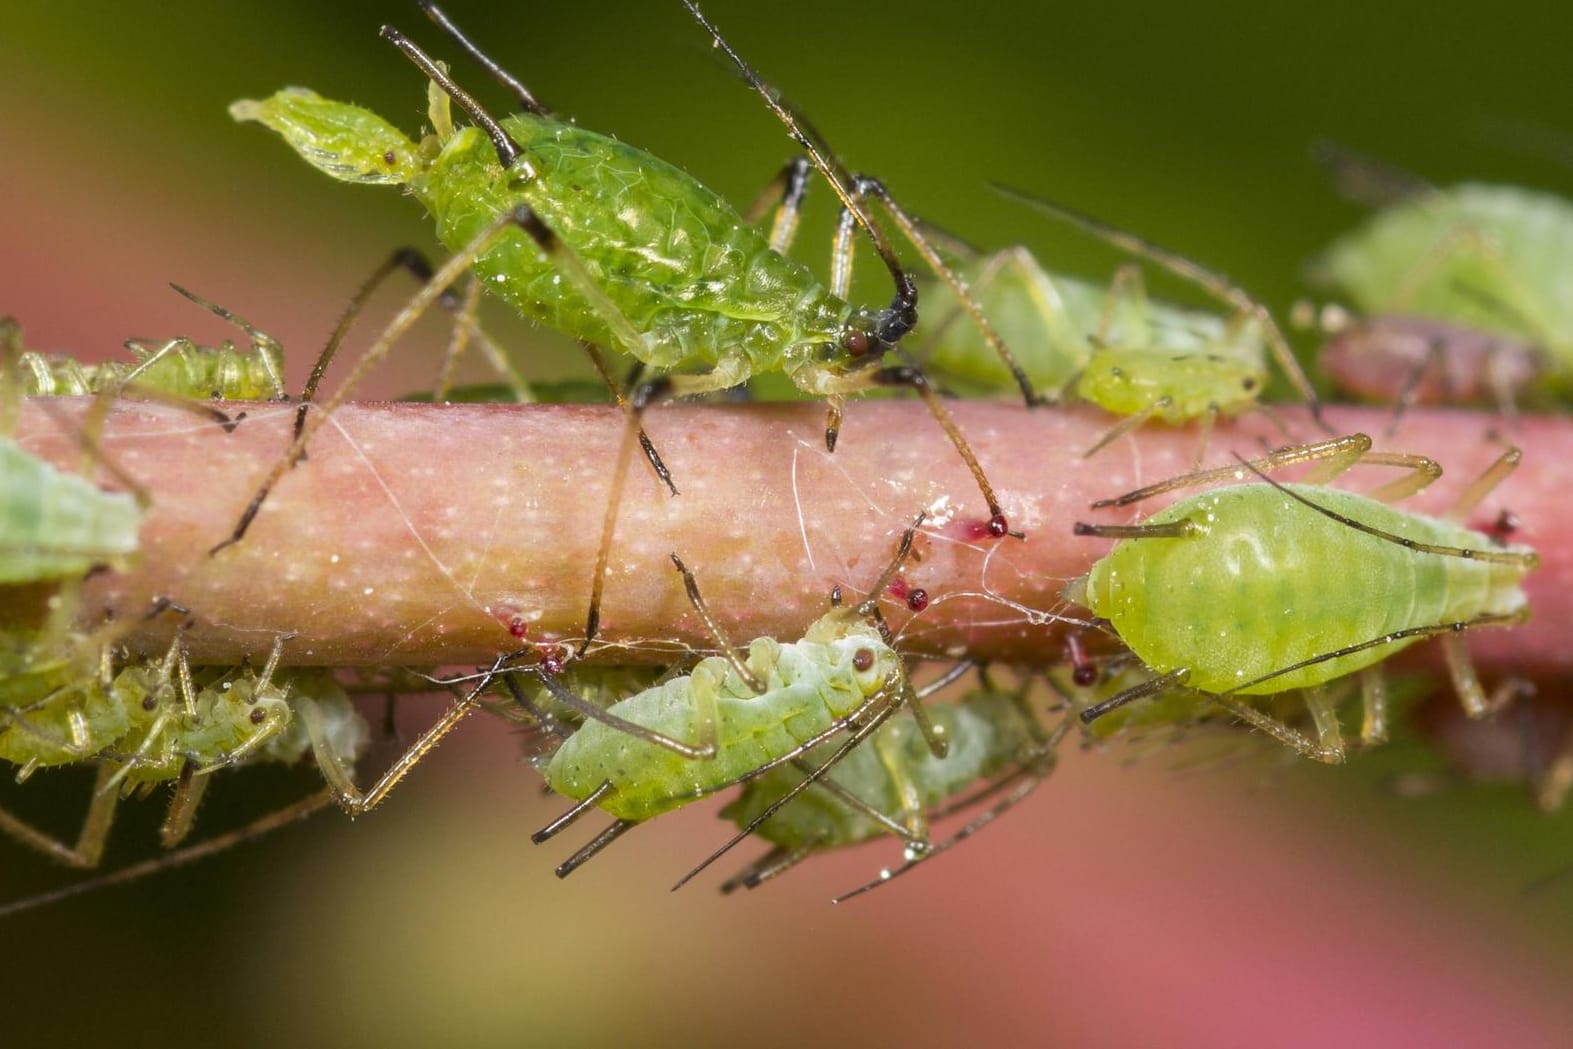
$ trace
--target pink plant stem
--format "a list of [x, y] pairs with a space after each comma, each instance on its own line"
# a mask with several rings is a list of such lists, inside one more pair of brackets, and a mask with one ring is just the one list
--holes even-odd
[[[94, 578], [85, 614], [138, 615], [159, 595], [191, 609], [190, 650], [197, 661], [228, 662], [264, 654], [279, 634], [294, 634], [285, 651], [289, 662], [354, 665], [482, 663], [527, 642], [580, 638], [622, 418], [612, 409], [575, 406], [350, 405], [337, 413], [310, 447], [310, 458], [283, 478], [243, 542], [210, 557], [207, 550], [228, 535], [258, 480], [286, 445], [292, 406], [256, 405], [233, 433], [168, 406], [127, 402], [116, 408], [103, 442], [110, 455], [150, 489], [155, 503], [143, 531], [144, 555], [135, 570]], [[1072, 535], [1074, 521], [1129, 522], [1158, 506], [1094, 512], [1088, 502], [1188, 471], [1198, 443], [1195, 432], [1150, 425], [1088, 459], [1081, 456], [1109, 423], [1096, 412], [957, 402], [951, 409], [981, 460], [1011, 522], [1027, 539], [988, 537], [980, 491], [941, 432], [915, 402], [879, 401], [851, 405], [836, 454], [824, 450], [821, 405], [664, 406], [647, 414], [648, 428], [682, 492], [670, 497], [639, 460], [630, 467], [605, 590], [602, 639], [621, 648], [606, 658], [657, 659], [677, 646], [712, 647], [668, 557], [675, 551], [694, 569], [707, 602], [736, 642], [760, 635], [795, 638], [825, 608], [832, 585], [860, 598], [890, 560], [901, 532], [923, 509], [930, 515], [901, 580], [930, 594], [928, 608], [915, 614], [895, 595], [883, 604], [907, 651], [1041, 662], [1062, 659], [1063, 616], [1084, 615], [1059, 595], [1110, 543]], [[1525, 450], [1523, 466], [1467, 519], [1482, 527], [1510, 507], [1524, 523], [1514, 539], [1539, 547], [1544, 563], [1528, 582], [1536, 617], [1525, 627], [1474, 634], [1470, 647], [1482, 669], [1555, 679], [1573, 668], [1564, 628], [1573, 612], [1573, 452], [1573, 419], [1528, 418], [1513, 437]], [[1389, 412], [1336, 408], [1328, 413], [1336, 430], [1378, 435], [1377, 447], [1426, 454], [1444, 463], [1448, 476], [1404, 506], [1439, 514], [1502, 449], [1491, 415], [1415, 411], [1395, 438], [1382, 438]], [[1209, 466], [1285, 442], [1282, 434], [1258, 415], [1216, 429], [1207, 455]], [[30, 405], [19, 433], [25, 446], [66, 463], [80, 453], [57, 419]], [[150, 650], [167, 640], [174, 618], [161, 616], [134, 636]], [[1392, 473], [1361, 467], [1341, 483], [1369, 489]], [[1317, 435], [1306, 417], [1290, 411], [1287, 424], [1303, 440]]]

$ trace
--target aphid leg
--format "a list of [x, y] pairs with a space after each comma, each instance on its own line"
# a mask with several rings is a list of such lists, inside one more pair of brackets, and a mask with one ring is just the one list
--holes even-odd
[[[1520, 679], [1509, 678], [1501, 682], [1488, 694], [1482, 685], [1468, 653], [1462, 637], [1457, 633], [1447, 633], [1440, 636], [1444, 655], [1455, 690], [1467, 715], [1474, 719], [1487, 718], [1502, 709], [1522, 692], [1525, 686]], [[1463, 624], [1459, 630], [1466, 628], [1468, 624]]]
[[729, 895], [740, 888], [752, 890], [792, 869], [815, 853], [816, 847], [812, 844], [790, 849], [779, 846], [773, 848], [721, 884], [719, 891], [724, 895]]
[[745, 221], [757, 226], [767, 211], [773, 212], [769, 244], [772, 250], [783, 254], [790, 248], [798, 229], [802, 204], [807, 191], [809, 178], [813, 171], [812, 165], [806, 157], [798, 157], [788, 162], [773, 180], [765, 188], [744, 213]]
[[461, 697], [396, 760], [368, 790], [361, 792], [335, 753], [326, 719], [315, 699], [304, 695], [297, 695], [293, 701], [294, 710], [306, 729], [317, 765], [341, 809], [353, 817], [374, 809], [413, 768], [425, 756], [476, 707], [479, 694], [488, 685], [488, 680]]
[[[879, 888], [923, 863], [963, 842], [989, 825], [1032, 793], [1053, 771], [1057, 763], [1056, 750], [1072, 725], [1072, 718], [1066, 717], [1048, 734], [1037, 733], [1041, 737], [1018, 767], [988, 786], [930, 815], [933, 820], [972, 807], [1004, 791], [999, 800], [948, 838], [909, 858], [899, 868], [882, 870], [878, 878], [833, 899], [832, 903], [841, 903]], [[1036, 725], [1037, 721], [1027, 706], [1024, 694], [1018, 694], [1015, 699], [1024, 708], [1030, 723]]]
[[1444, 516], [1449, 521], [1462, 521], [1519, 466], [1522, 456], [1520, 449], [1511, 445], [1477, 477], [1468, 485]]
[[1360, 673], [1360, 683], [1363, 712], [1361, 734], [1361, 744], [1368, 747], [1382, 744], [1388, 741], [1388, 695], [1385, 675], [1380, 664], [1364, 668]]
[[159, 832], [161, 845], [165, 848], [171, 848], [179, 844], [189, 835], [200, 803], [211, 780], [209, 776], [197, 774], [196, 766], [188, 760], [182, 769]]
[[105, 786], [113, 772], [110, 764], [101, 762], [88, 810], [74, 844], [70, 844], [36, 829], [5, 810], [0, 808], [0, 833], [4, 833], [21, 843], [65, 865], [80, 869], [89, 869], [98, 866], [114, 819], [120, 796], [118, 791]]
[[1543, 812], [1552, 813], [1559, 811], [1565, 803], [1569, 793], [1573, 788], [1573, 731], [1569, 731], [1558, 752], [1552, 760], [1536, 785], [1535, 796], [1537, 805]]
[[578, 696], [547, 672], [534, 668], [522, 668], [514, 673], [535, 673], [554, 699], [588, 719], [596, 720], [638, 739], [694, 760], [708, 760], [716, 756], [718, 718], [713, 688], [706, 688], [701, 682], [695, 682], [694, 696], [698, 723], [698, 743], [691, 743], [663, 734], [612, 713], [605, 709]]
[[1209, 697], [1241, 720], [1306, 757], [1329, 764], [1339, 764], [1345, 760], [1345, 749], [1335, 709], [1327, 695], [1318, 688], [1305, 689], [1305, 700], [1317, 732], [1317, 738], [1313, 739], [1279, 719], [1260, 710], [1248, 703], [1227, 695], [1218, 695]]
[[245, 826], [200, 843], [113, 872], [0, 906], [0, 918], [110, 886], [125, 883], [172, 868], [185, 865], [224, 851], [231, 847], [262, 836], [288, 824], [311, 815], [333, 803], [332, 790], [323, 789], [296, 803], [266, 815]]
[[395, 343], [447, 290], [464, 273], [511, 228], [524, 226], [534, 214], [522, 207], [499, 217], [438, 269], [430, 280], [410, 299], [356, 363], [339, 387], [302, 423], [291, 445], [265, 476], [242, 513], [231, 535], [210, 550], [210, 555], [238, 542], [243, 538], [273, 487], [303, 454], [309, 441], [371, 369], [381, 362]]
[[[282, 368], [283, 348], [273, 337], [230, 310], [197, 295], [177, 284], [170, 283], [174, 290], [195, 304], [236, 326], [248, 335], [254, 352], [261, 361], [273, 391], [272, 400], [288, 400]], [[134, 382], [138, 375], [154, 362], [151, 358], [141, 362], [126, 375], [127, 382]]]
[[996, 191], [1050, 218], [1070, 224], [1132, 255], [1149, 259], [1175, 275], [1190, 282], [1231, 306], [1260, 325], [1270, 350], [1282, 371], [1305, 401], [1314, 420], [1327, 432], [1333, 432], [1323, 418], [1320, 399], [1290, 346], [1267, 308], [1225, 275], [1184, 256], [1128, 232], [1055, 203], [996, 183], [990, 183]]
[[1166, 395], [1159, 398], [1142, 410], [1123, 419], [1100, 435], [1091, 446], [1082, 453], [1082, 458], [1089, 458], [1116, 440], [1137, 429], [1156, 416], [1170, 409], [1173, 404], [1173, 399]]

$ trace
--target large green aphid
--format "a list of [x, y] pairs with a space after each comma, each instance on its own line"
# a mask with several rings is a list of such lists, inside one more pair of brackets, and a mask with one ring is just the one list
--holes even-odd
[[[236, 119], [258, 121], [278, 132], [308, 162], [341, 181], [403, 186], [433, 215], [441, 241], [458, 253], [435, 282], [446, 288], [453, 266], [473, 270], [483, 287], [522, 313], [594, 347], [608, 347], [638, 360], [646, 374], [628, 402], [634, 414], [654, 397], [702, 394], [734, 387], [758, 373], [782, 372], [804, 392], [830, 399], [827, 445], [834, 447], [845, 396], [874, 387], [903, 384], [917, 389], [968, 464], [982, 493], [988, 534], [1005, 536], [1010, 526], [982, 469], [920, 370], [908, 365], [885, 367], [884, 357], [917, 322], [917, 292], [886, 236], [872, 218], [865, 198], [875, 198], [923, 252], [927, 243], [876, 181], [850, 177], [817, 135], [765, 86], [692, 6], [688, 7], [783, 121], [846, 209], [829, 286], [786, 254], [808, 169], [780, 180], [781, 210], [768, 233], [680, 169], [641, 150], [556, 117], [521, 84], [460, 34], [432, 3], [421, 8], [516, 95], [522, 111], [496, 121], [433, 60], [391, 26], [382, 32], [441, 89], [432, 95], [431, 134], [417, 142], [372, 112], [296, 88], [230, 107]], [[848, 301], [853, 226], [865, 230], [890, 270], [897, 290], [888, 306], [870, 309]], [[324, 409], [340, 403], [354, 379], [381, 356], [412, 319], [400, 314]], [[266, 478], [233, 537], [242, 535], [267, 491], [304, 447], [324, 411], [300, 433], [287, 459]], [[625, 458], [619, 456], [606, 532], [610, 532]], [[447, 115], [451, 100], [475, 125], [456, 129]], [[663, 478], [664, 468], [646, 439], [645, 452]], [[597, 606], [604, 568], [598, 569], [591, 609]], [[924, 258], [954, 278], [930, 248]]]
[[[1023, 690], [1012, 692], [987, 687], [975, 689], [957, 702], [930, 704], [929, 717], [950, 743], [946, 757], [935, 757], [911, 720], [890, 720], [804, 792], [754, 827], [753, 833], [775, 847], [722, 886], [723, 891], [756, 887], [819, 852], [894, 835], [906, 845], [905, 863], [841, 899], [884, 883], [972, 834], [1024, 798], [1053, 768], [1055, 748], [1070, 722], [1045, 733]], [[739, 797], [720, 813], [741, 827], [750, 827], [787, 792], [797, 787], [835, 748], [827, 744], [793, 765], [779, 767], [745, 784]], [[997, 797], [996, 801], [952, 839], [936, 844], [930, 841], [930, 821]]]
[[[1399, 328], [1385, 332], [1358, 324], [1324, 356], [1324, 365], [1361, 393], [1399, 397], [1429, 365], [1451, 380], [1454, 399], [1491, 395], [1505, 403], [1543, 373], [1563, 395], [1573, 383], [1573, 202], [1550, 194], [1514, 186], [1467, 183], [1445, 188], [1423, 186], [1376, 212], [1359, 228], [1339, 238], [1313, 265], [1313, 276], [1340, 289], [1373, 324]], [[1417, 320], [1442, 321], [1456, 330], [1412, 330]], [[1410, 321], [1408, 330], [1394, 322]], [[1481, 334], [1491, 337], [1481, 348]]]
[[[1204, 702], [1210, 699], [1305, 755], [1326, 761], [1342, 761], [1345, 746], [1330, 699], [1317, 687], [1367, 669], [1365, 739], [1385, 736], [1377, 667], [1383, 659], [1424, 638], [1438, 637], [1444, 645], [1455, 689], [1470, 716], [1484, 717], [1510, 698], [1517, 684], [1509, 681], [1488, 696], [1480, 684], [1459, 635], [1468, 628], [1519, 623], [1529, 612], [1520, 581], [1539, 561], [1528, 547], [1495, 545], [1489, 537], [1448, 520], [1398, 510], [1378, 499], [1316, 485], [1282, 485], [1265, 480], [1192, 495], [1135, 525], [1076, 525], [1076, 533], [1120, 540], [1075, 587], [1073, 596], [1108, 623], [1153, 675], [1149, 681], [1083, 712], [1087, 722], [1137, 697], [1183, 685]], [[1182, 476], [1100, 504], [1125, 506], [1164, 492], [1316, 461], [1335, 473], [1362, 461], [1411, 469], [1415, 473], [1379, 491], [1387, 499], [1415, 492], [1440, 473], [1434, 463], [1417, 456], [1370, 452], [1370, 438], [1358, 435], [1286, 449], [1245, 465]], [[1275, 694], [1303, 688], [1317, 728], [1315, 741], [1242, 700], [1246, 696]], [[1513, 448], [1467, 490], [1452, 516], [1468, 512], [1518, 463]]]
[[[1028, 249], [1018, 246], [969, 260], [959, 268], [972, 293], [1010, 345], [1036, 390], [1049, 400], [1089, 402], [1128, 420], [1097, 441], [1093, 451], [1148, 418], [1176, 425], [1237, 415], [1255, 409], [1268, 380], [1266, 341], [1256, 313], [1242, 310], [1228, 317], [1148, 299], [1139, 269], [1124, 266], [1107, 287], [1047, 271]], [[934, 381], [959, 393], [996, 394], [1011, 389], [1010, 377], [973, 328], [959, 323], [961, 309], [943, 286], [922, 284], [926, 307], [916, 337], [917, 352]]]
[[553, 692], [588, 719], [551, 757], [542, 770], [550, 787], [579, 803], [533, 837], [539, 843], [551, 838], [591, 808], [601, 808], [617, 819], [606, 831], [556, 869], [564, 877], [631, 827], [790, 761], [855, 724], [842, 754], [897, 709], [906, 705], [936, 754], [945, 748], [914, 698], [903, 659], [890, 644], [878, 612], [878, 598], [910, 549], [921, 519], [905, 532], [896, 556], [863, 602], [850, 608], [836, 603], [793, 643], [757, 637], [739, 657], [704, 606], [692, 574], [678, 562], [691, 601], [716, 636], [723, 655], [702, 659], [689, 671], [601, 709], [554, 688]]

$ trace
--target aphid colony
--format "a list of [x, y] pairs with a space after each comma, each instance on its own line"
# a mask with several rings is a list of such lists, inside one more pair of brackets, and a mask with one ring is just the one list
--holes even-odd
[[[429, 80], [429, 133], [417, 140], [371, 112], [296, 87], [231, 107], [236, 120], [262, 122], [316, 168], [342, 181], [402, 186], [430, 212], [452, 257], [435, 270], [407, 250], [395, 254], [356, 295], [300, 397], [294, 437], [210, 556], [245, 541], [260, 507], [357, 383], [433, 303], [455, 311], [453, 354], [474, 340], [504, 375], [508, 399], [550, 399], [553, 386], [532, 388], [475, 320], [482, 290], [582, 343], [626, 418], [581, 638], [566, 646], [527, 645], [474, 674], [427, 677], [398, 667], [372, 682], [379, 694], [447, 690], [449, 708], [365, 791], [353, 779], [370, 731], [344, 689], [347, 671], [291, 668], [288, 635], [239, 666], [191, 666], [181, 633], [160, 653], [127, 648], [132, 621], [81, 622], [78, 595], [88, 573], [132, 565], [146, 498], [102, 445], [105, 418], [121, 398], [163, 399], [226, 431], [245, 425], [245, 411], [214, 402], [287, 398], [280, 345], [229, 310], [176, 290], [242, 328], [250, 347], [133, 339], [133, 362], [83, 366], [64, 356], [25, 351], [15, 322], [1, 321], [0, 585], [31, 587], [39, 611], [0, 622], [0, 755], [23, 781], [53, 766], [92, 765], [97, 777], [76, 837], [53, 835], [0, 807], [0, 832], [72, 867], [98, 865], [120, 797], [170, 785], [162, 857], [23, 905], [197, 858], [334, 803], [353, 815], [373, 809], [467, 715], [481, 709], [530, 727], [545, 783], [572, 806], [533, 836], [546, 843], [595, 808], [613, 821], [556, 868], [565, 877], [629, 830], [699, 799], [738, 789], [721, 813], [739, 832], [679, 881], [680, 886], [747, 836], [769, 845], [721, 888], [753, 888], [821, 852], [885, 837], [899, 842], [900, 861], [848, 895], [864, 893], [968, 838], [1025, 798], [1053, 770], [1059, 745], [1073, 733], [1085, 744], [1207, 727], [1269, 738], [1320, 762], [1344, 761], [1350, 739], [1341, 709], [1358, 697], [1361, 745], [1384, 741], [1390, 720], [1382, 671], [1387, 657], [1428, 638], [1444, 646], [1453, 687], [1469, 717], [1486, 717], [1513, 699], [1521, 682], [1480, 683], [1460, 635], [1528, 616], [1522, 582], [1537, 554], [1460, 523], [1519, 462], [1511, 447], [1440, 519], [1393, 506], [1440, 475], [1423, 456], [1377, 451], [1362, 433], [1288, 444], [1252, 460], [1202, 470], [1212, 422], [1260, 407], [1271, 356], [1320, 422], [1317, 397], [1268, 311], [1224, 276], [1137, 237], [1017, 191], [1002, 191], [1030, 209], [1072, 223], [1197, 285], [1229, 307], [1226, 316], [1149, 300], [1136, 262], [1099, 283], [1049, 272], [1024, 246], [983, 253], [907, 214], [878, 180], [850, 174], [815, 130], [685, 1], [685, 6], [803, 149], [751, 214], [774, 213], [760, 226], [673, 165], [555, 116], [427, 1], [419, 4], [451, 41], [511, 91], [521, 111], [495, 120], [444, 65], [392, 27], [382, 32]], [[834, 452], [847, 396], [883, 385], [919, 393], [976, 480], [978, 536], [1064, 543], [1073, 538], [1014, 533], [985, 471], [936, 393], [1022, 393], [1029, 404], [1086, 401], [1116, 417], [1089, 455], [1149, 421], [1201, 424], [1195, 470], [1094, 504], [1101, 511], [1202, 488], [1135, 522], [1078, 524], [1092, 568], [1064, 592], [1071, 642], [1048, 644], [1036, 667], [990, 668], [956, 658], [925, 669], [902, 635], [934, 596], [921, 586], [926, 514], [894, 536], [894, 555], [851, 601], [836, 587], [825, 612], [794, 636], [733, 643], [702, 597], [700, 580], [722, 567], [670, 560], [714, 650], [659, 670], [596, 663], [600, 608], [624, 475], [637, 444], [674, 499], [681, 490], [641, 423], [657, 400], [717, 393], [773, 372], [828, 404], [827, 448]], [[1328, 253], [1325, 270], [1364, 308], [1487, 327], [1553, 360], [1567, 348], [1537, 260], [1572, 243], [1527, 245], [1565, 205], [1464, 186], [1401, 205]], [[210, 779], [251, 764], [295, 762], [310, 753], [324, 786], [294, 804], [195, 846], [183, 845]], [[47, 464], [9, 438], [19, 395], [93, 397], [73, 432], [82, 454], [76, 472]], [[425, 282], [324, 401], [314, 393], [371, 289], [401, 267]], [[807, 186], [817, 174], [842, 209], [828, 285], [788, 254]], [[855, 237], [868, 237], [895, 285], [887, 306], [858, 306], [850, 296]], [[1369, 496], [1330, 486], [1332, 478], [1362, 464], [1404, 471]], [[915, 276], [874, 214], [876, 207], [924, 262]], [[168, 600], [145, 613], [186, 623], [203, 615]], [[608, 352], [634, 366], [625, 389]], [[1298, 483], [1270, 475], [1311, 468]]]

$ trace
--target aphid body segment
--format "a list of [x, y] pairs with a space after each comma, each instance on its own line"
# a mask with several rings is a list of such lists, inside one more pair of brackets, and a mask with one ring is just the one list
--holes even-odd
[[611, 787], [596, 804], [621, 820], [641, 821], [674, 809], [727, 786], [834, 729], [837, 723], [880, 697], [896, 701], [907, 680], [901, 658], [853, 609], [836, 609], [812, 624], [800, 642], [784, 643], [762, 637], [751, 642], [745, 664], [764, 689], [759, 693], [722, 657], [702, 659], [692, 671], [612, 705], [607, 712], [672, 738], [697, 740], [701, 713], [712, 702], [716, 710], [717, 745], [714, 759], [691, 759], [599, 721], [589, 721], [557, 750], [544, 770], [547, 781], [559, 794], [582, 801], [609, 783]]
[[[1573, 373], [1573, 202], [1542, 192], [1511, 186], [1466, 183], [1443, 189], [1426, 188], [1374, 213], [1362, 227], [1339, 238], [1313, 265], [1313, 276], [1338, 287], [1360, 311], [1376, 320], [1390, 316], [1441, 321], [1465, 331], [1432, 333], [1429, 340], [1439, 355], [1477, 354], [1478, 332], [1495, 336], [1492, 351], [1510, 360], [1488, 385], [1513, 392], [1528, 383], [1522, 373], [1544, 366], [1563, 388]], [[1367, 336], [1364, 341], [1365, 352], [1398, 358], [1414, 354], [1401, 339], [1393, 350]], [[1413, 371], [1396, 359], [1388, 368], [1390, 390], [1397, 391]], [[1490, 388], [1478, 379], [1465, 387], [1471, 387]]]
[[[1075, 597], [1109, 624], [1152, 674], [1152, 680], [1082, 714], [1089, 721], [1133, 697], [1179, 685], [1211, 697], [1253, 724], [1314, 758], [1341, 761], [1344, 747], [1329, 700], [1308, 692], [1320, 739], [1315, 742], [1233, 697], [1311, 689], [1370, 667], [1425, 637], [1443, 637], [1457, 690], [1471, 716], [1482, 716], [1510, 697], [1506, 692], [1487, 698], [1457, 635], [1467, 628], [1520, 622], [1529, 612], [1520, 582], [1539, 560], [1527, 546], [1498, 546], [1489, 537], [1446, 520], [1400, 510], [1370, 497], [1316, 485], [1263, 482], [1229, 486], [1188, 497], [1132, 526], [1077, 525], [1077, 533], [1120, 539], [1075, 588]], [[1295, 463], [1342, 458], [1344, 469], [1369, 449], [1369, 437], [1355, 435], [1317, 445], [1286, 449], [1249, 465], [1259, 472]], [[1158, 492], [1225, 478], [1232, 470], [1213, 470], [1153, 486], [1111, 503], [1123, 505]], [[1366, 691], [1368, 741], [1385, 734], [1374, 681]], [[1518, 461], [1515, 449], [1487, 473], [1493, 484]], [[1424, 459], [1376, 456], [1390, 465], [1424, 465]], [[1402, 490], [1413, 491], [1426, 481], [1418, 477]]]

